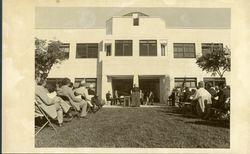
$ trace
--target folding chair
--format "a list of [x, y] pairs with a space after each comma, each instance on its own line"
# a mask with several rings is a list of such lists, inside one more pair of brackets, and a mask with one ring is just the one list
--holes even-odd
[[59, 97], [63, 99], [63, 100], [68, 102], [71, 107], [72, 108], [73, 108], [75, 112], [78, 112], [77, 108], [72, 104], [71, 100], [68, 96], [60, 95]]
[[35, 108], [36, 106], [38, 110], [35, 112], [35, 118], [38, 117], [45, 117], [46, 121], [47, 122], [43, 124], [41, 128], [39, 128], [39, 129], [35, 134], [35, 136], [47, 125], [49, 124], [54, 130], [56, 132], [57, 132], [56, 128], [55, 128], [46, 114], [43, 110], [38, 104], [35, 100]]

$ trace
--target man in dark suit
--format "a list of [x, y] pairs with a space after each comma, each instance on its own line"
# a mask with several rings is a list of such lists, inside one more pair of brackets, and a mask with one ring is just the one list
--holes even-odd
[[218, 108], [224, 110], [228, 109], [226, 107], [227, 100], [230, 98], [230, 89], [225, 83], [221, 85], [221, 89], [219, 93], [218, 94], [219, 97], [218, 102]]

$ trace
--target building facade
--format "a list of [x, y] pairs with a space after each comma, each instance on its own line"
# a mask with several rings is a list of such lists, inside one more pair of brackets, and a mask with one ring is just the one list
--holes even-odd
[[62, 64], [54, 65], [48, 77], [50, 80], [54, 80], [66, 77], [70, 78], [74, 82], [79, 82], [84, 78], [88, 82], [94, 84], [98, 95], [105, 99], [105, 94], [109, 91], [114, 92], [114, 90], [118, 90], [119, 95], [128, 95], [135, 82], [145, 94], [152, 90], [155, 95], [156, 101], [163, 103], [167, 101], [172, 89], [182, 85], [184, 81], [187, 86], [194, 88], [198, 81], [212, 82], [214, 85], [225, 80], [227, 84], [230, 84], [230, 73], [225, 73], [225, 78], [221, 79], [218, 76], [212, 77], [211, 73], [207, 73], [201, 70], [196, 63], [196, 57], [211, 51], [215, 47], [223, 47], [228, 46], [230, 49], [230, 29], [217, 29], [211, 28], [193, 29], [167, 28], [164, 20], [159, 17], [154, 17], [138, 12], [133, 12], [122, 16], [112, 17], [106, 21], [106, 27], [103, 29], [36, 29], [36, 37], [41, 39], [54, 40], [59, 40], [64, 43], [62, 47], [69, 53], [69, 57]]

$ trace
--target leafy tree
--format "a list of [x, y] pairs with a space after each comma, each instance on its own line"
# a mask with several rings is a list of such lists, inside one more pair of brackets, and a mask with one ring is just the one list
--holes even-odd
[[67, 58], [67, 53], [61, 48], [60, 47], [62, 43], [59, 41], [49, 41], [36, 38], [35, 39], [35, 78], [37, 78], [39, 76], [44, 79], [47, 78], [48, 75], [51, 69], [54, 64], [60, 63]]
[[208, 53], [197, 58], [196, 64], [201, 68], [202, 68], [203, 71], [210, 72], [212, 73], [212, 76], [214, 76], [217, 74], [222, 78], [225, 72], [231, 70], [231, 53], [229, 48], [228, 47], [222, 48], [213, 48], [212, 46], [212, 52]]

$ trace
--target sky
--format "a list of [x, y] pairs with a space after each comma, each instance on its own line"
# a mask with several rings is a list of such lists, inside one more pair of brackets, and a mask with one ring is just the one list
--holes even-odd
[[141, 12], [146, 14], [150, 16], [157, 16], [161, 18], [165, 21], [167, 28], [225, 28], [231, 28], [231, 12], [230, 8], [176, 8], [156, 7], [152, 8], [138, 7], [36, 7], [35, 12], [35, 28], [105, 28], [105, 21], [114, 16], [121, 16], [130, 12]]

